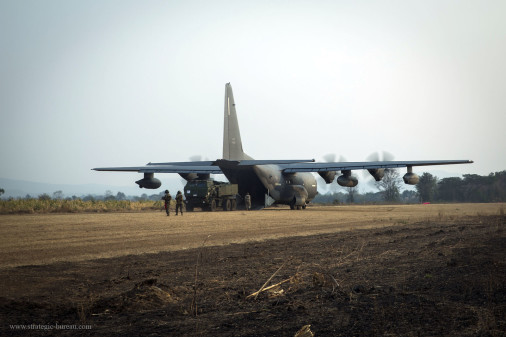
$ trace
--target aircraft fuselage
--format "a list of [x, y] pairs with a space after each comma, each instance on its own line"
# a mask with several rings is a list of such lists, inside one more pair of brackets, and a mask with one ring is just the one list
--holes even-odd
[[239, 185], [239, 193], [242, 197], [247, 193], [251, 194], [253, 204], [260, 206], [264, 206], [265, 200], [265, 195], [269, 196], [279, 204], [304, 205], [315, 197], [317, 193], [317, 183], [313, 174], [304, 172], [285, 174], [282, 173], [282, 168], [278, 165], [257, 165], [252, 167], [242, 168], [235, 167], [231, 168], [221, 167], [222, 171], [230, 182]]

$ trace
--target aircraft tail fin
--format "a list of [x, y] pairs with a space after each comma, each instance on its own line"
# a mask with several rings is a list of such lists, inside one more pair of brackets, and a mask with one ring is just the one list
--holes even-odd
[[232, 89], [230, 83], [227, 83], [225, 87], [225, 98], [224, 121], [223, 148], [223, 159], [230, 160], [251, 160], [252, 158], [245, 154], [242, 147], [242, 143], [240, 133]]

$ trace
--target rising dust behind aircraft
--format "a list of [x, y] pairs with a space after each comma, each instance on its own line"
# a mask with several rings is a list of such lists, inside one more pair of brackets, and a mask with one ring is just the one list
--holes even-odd
[[223, 147], [223, 158], [212, 161], [203, 161], [150, 163], [144, 166], [132, 167], [121, 167], [93, 168], [97, 171], [126, 171], [144, 173], [144, 178], [136, 182], [140, 188], [156, 189], [161, 186], [161, 181], [154, 177], [154, 173], [179, 173], [185, 180], [209, 179], [211, 174], [224, 174], [231, 183], [238, 184], [240, 196], [244, 196], [248, 191], [251, 195], [254, 208], [260, 208], [275, 204], [289, 204], [293, 210], [304, 208], [317, 194], [317, 183], [315, 177], [311, 172], [316, 172], [329, 184], [333, 182], [338, 170], [342, 173], [337, 179], [337, 183], [342, 186], [353, 187], [358, 184], [357, 178], [350, 174], [352, 170], [367, 170], [377, 182], [383, 178], [384, 169], [406, 167], [408, 172], [403, 176], [404, 183], [412, 185], [418, 183], [420, 177], [411, 171], [414, 166], [442, 165], [472, 163], [471, 160], [404, 161], [335, 162], [316, 163], [314, 159], [302, 160], [255, 160], [246, 154], [243, 150], [233, 94], [231, 84], [227, 83], [225, 87], [225, 101]]

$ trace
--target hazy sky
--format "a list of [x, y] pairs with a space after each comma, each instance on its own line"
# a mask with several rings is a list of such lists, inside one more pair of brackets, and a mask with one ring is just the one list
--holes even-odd
[[225, 83], [232, 82], [244, 148], [254, 159], [278, 159], [321, 158], [329, 152], [344, 156], [351, 161], [362, 161], [373, 151], [388, 150], [399, 160], [473, 159], [476, 164], [436, 167], [450, 172], [486, 174], [506, 169], [506, 1], [406, 1], [125, 1], [10, 1], [0, 0], [0, 177], [50, 183], [131, 185], [141, 174], [90, 171], [92, 167], [141, 165], [151, 161], [183, 161], [196, 154], [211, 159], [221, 158]]

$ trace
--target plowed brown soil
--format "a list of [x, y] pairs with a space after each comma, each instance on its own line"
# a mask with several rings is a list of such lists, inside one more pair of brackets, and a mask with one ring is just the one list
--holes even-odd
[[[444, 205], [311, 207], [304, 211], [292, 211], [282, 208], [251, 212], [185, 213], [183, 217], [167, 216], [160, 212], [132, 213], [0, 216], [0, 334], [11, 335], [172, 336], [293, 336], [303, 325], [310, 324], [315, 336], [435, 336], [504, 336], [506, 328], [506, 243], [504, 204], [454, 204]], [[255, 297], [248, 297], [268, 281], [266, 286], [279, 285], [261, 292]]]

